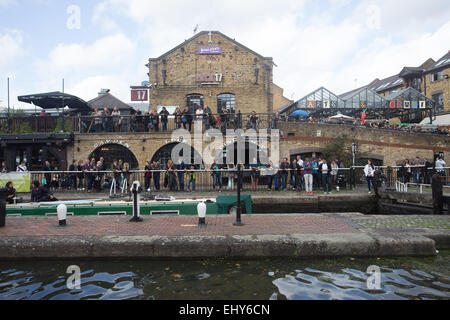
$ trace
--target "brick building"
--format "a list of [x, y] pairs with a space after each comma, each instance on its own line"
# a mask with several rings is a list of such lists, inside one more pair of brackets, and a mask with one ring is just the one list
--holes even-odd
[[436, 106], [436, 112], [450, 112], [449, 82], [450, 66], [450, 50], [448, 53], [436, 61], [430, 58], [419, 66], [415, 67], [405, 67], [397, 74], [381, 80], [377, 78], [367, 85], [361, 88], [356, 89], [350, 92], [355, 92], [363, 88], [367, 88], [375, 91], [382, 96], [387, 96], [403, 89], [411, 87], [422, 93], [427, 97], [435, 102]]
[[159, 110], [162, 106], [173, 107], [177, 106], [183, 109], [187, 105], [194, 110], [199, 105], [210, 107], [213, 113], [219, 113], [225, 109], [229, 111], [247, 113], [254, 111], [258, 113], [268, 113], [293, 102], [282, 96], [284, 91], [273, 83], [273, 70], [274, 62], [272, 58], [263, 56], [217, 31], [209, 32], [203, 31], [157, 58], [150, 58], [148, 63], [150, 88], [150, 110]]

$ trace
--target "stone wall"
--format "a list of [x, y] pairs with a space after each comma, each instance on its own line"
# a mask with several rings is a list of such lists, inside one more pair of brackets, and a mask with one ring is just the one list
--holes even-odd
[[[224, 93], [233, 93], [236, 97], [236, 109], [244, 113], [255, 111], [259, 113], [266, 113], [273, 109], [272, 97], [273, 67], [273, 60], [262, 56], [241, 45], [218, 32], [212, 32], [211, 43], [207, 32], [201, 32], [196, 36], [158, 58], [149, 60], [149, 80], [152, 85], [150, 92], [150, 109], [155, 109], [159, 106], [178, 106], [185, 108], [187, 101], [186, 96], [190, 94], [200, 94], [204, 96], [204, 104], [209, 106], [213, 112], [217, 112], [217, 95]], [[221, 46], [222, 54], [212, 55], [198, 55], [198, 47]], [[212, 75], [212, 80], [204, 80], [196, 78], [200, 75]], [[216, 75], [223, 76], [216, 79]]]
[[[375, 159], [383, 160], [385, 165], [396, 165], [398, 161], [406, 158], [414, 160], [416, 156], [432, 159], [435, 152], [444, 152], [446, 159], [450, 159], [450, 137], [427, 134], [414, 134], [398, 132], [391, 132], [380, 129], [356, 128], [350, 126], [314, 124], [280, 123], [278, 126], [283, 135], [279, 142], [280, 158], [287, 157], [300, 153], [319, 152], [325, 148], [329, 142], [340, 137], [346, 137], [358, 143], [360, 147], [360, 151]], [[137, 134], [131, 133], [121, 134], [76, 134], [73, 148], [67, 148], [67, 156], [69, 164], [72, 159], [81, 160], [87, 159], [98, 147], [104, 144], [119, 144], [126, 147], [134, 154], [138, 161], [141, 169], [145, 166], [145, 161], [151, 160], [159, 149], [168, 144], [181, 141], [188, 142], [200, 153], [210, 145], [212, 154], [223, 147], [227, 142], [217, 145], [211, 145], [216, 141], [206, 139], [194, 140], [193, 136], [185, 138], [161, 133], [141, 133]], [[267, 147], [270, 151], [271, 146], [269, 142]]]
[[[444, 111], [450, 111], [450, 94], [449, 90], [450, 84], [450, 79], [446, 79], [444, 78], [438, 81], [432, 82], [431, 81], [431, 74], [433, 73], [429, 73], [424, 76], [425, 78], [426, 76], [426, 94], [428, 98], [432, 99], [433, 94], [440, 93], [438, 92], [443, 92], [444, 96]], [[445, 68], [447, 69], [442, 70], [442, 72], [444, 76], [446, 75], [450, 76], [450, 68]]]
[[426, 134], [419, 134], [390, 131], [381, 129], [355, 128], [351, 126], [317, 124], [279, 123], [278, 127], [283, 133], [283, 138], [280, 144], [280, 149], [281, 157], [287, 157], [298, 152], [299, 150], [306, 150], [305, 152], [319, 151], [327, 146], [329, 142], [340, 137], [346, 137], [356, 142], [360, 145], [361, 151], [368, 154], [377, 159], [383, 160], [385, 165], [396, 165], [398, 161], [408, 159], [414, 160], [416, 156], [432, 159], [435, 152], [444, 152], [446, 159], [450, 159], [450, 141], [449, 137], [445, 136]]

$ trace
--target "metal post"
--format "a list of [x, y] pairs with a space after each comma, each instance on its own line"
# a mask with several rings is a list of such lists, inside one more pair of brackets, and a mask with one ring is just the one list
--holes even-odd
[[237, 205], [236, 220], [234, 224], [232, 225], [237, 226], [243, 226], [243, 224], [241, 220], [241, 214], [242, 210], [241, 205], [241, 197], [242, 177], [242, 164], [238, 164], [237, 169], [238, 167], [238, 176], [237, 195]]
[[9, 76], [7, 79], [7, 93], [8, 111], [7, 119], [8, 127], [8, 133], [11, 133], [11, 126], [10, 109], [10, 91]]
[[139, 201], [140, 195], [138, 195], [142, 192], [142, 188], [139, 181], [136, 181], [132, 183], [131, 191], [133, 195], [133, 218], [129, 221], [132, 222], [143, 222], [143, 220], [140, 216], [140, 208]]
[[5, 226], [6, 210], [6, 205], [7, 189], [5, 188], [0, 188], [0, 227], [4, 227]]

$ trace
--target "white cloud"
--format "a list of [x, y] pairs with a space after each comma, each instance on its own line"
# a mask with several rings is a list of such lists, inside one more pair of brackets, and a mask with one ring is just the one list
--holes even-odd
[[92, 99], [102, 87], [110, 88], [113, 94], [127, 102], [129, 98], [129, 85], [146, 79], [145, 61], [150, 57], [157, 57], [192, 36], [194, 27], [198, 24], [200, 30], [218, 30], [264, 56], [271, 56], [278, 65], [274, 70], [274, 81], [285, 89], [285, 95], [290, 98], [293, 92], [296, 100], [322, 85], [338, 94], [354, 88], [354, 79], [358, 78], [358, 85], [364, 85], [376, 78], [382, 78], [398, 73], [403, 66], [417, 66], [430, 57], [437, 59], [448, 51], [448, 42], [450, 38], [449, 7], [445, 0], [411, 1], [404, 0], [388, 1], [360, 0], [355, 6], [351, 0], [330, 0], [326, 1], [300, 0], [262, 1], [252, 0], [207, 1], [193, 0], [178, 1], [168, 0], [103, 0], [95, 6], [91, 19], [95, 27], [100, 27], [103, 34], [97, 41], [90, 43], [61, 43], [50, 50], [45, 60], [37, 61], [35, 70], [37, 79], [49, 84], [48, 79], [67, 78], [70, 85], [66, 88], [86, 99]]
[[23, 40], [22, 36], [20, 32], [15, 30], [8, 30], [4, 33], [0, 33], [0, 46], [1, 50], [0, 57], [0, 70], [7, 67], [13, 60], [19, 57], [24, 53], [22, 48]]
[[92, 22], [95, 24], [100, 25], [100, 26], [104, 32], [118, 32], [120, 29], [118, 25], [108, 14], [108, 8], [109, 6], [107, 2], [101, 2], [94, 8], [94, 12], [92, 18]]
[[50, 53], [47, 60], [38, 62], [38, 68], [40, 72], [57, 72], [74, 73], [89, 72], [93, 70], [118, 68], [122, 65], [129, 65], [130, 59], [134, 59], [135, 48], [135, 44], [123, 34], [120, 33], [99, 39], [91, 44], [82, 44], [78, 43], [66, 44], [58, 44]]
[[126, 101], [125, 97], [129, 96], [129, 84], [127, 81], [127, 79], [120, 75], [99, 75], [85, 78], [78, 82], [73, 85], [68, 86], [68, 92], [77, 96], [78, 96], [86, 101], [96, 98], [100, 89], [105, 88], [110, 89], [112, 94], [118, 98]]
[[415, 39], [404, 42], [397, 42], [389, 37], [378, 38], [374, 41], [366, 48], [359, 49], [354, 60], [343, 70], [339, 73], [335, 79], [330, 79], [330, 83], [341, 92], [351, 90], [354, 86], [353, 80], [357, 77], [359, 86], [367, 84], [376, 78], [382, 79], [399, 73], [404, 66], [418, 67], [429, 58], [436, 60], [448, 52], [448, 39], [450, 39], [450, 21], [445, 24], [434, 33], [423, 33], [417, 34]]

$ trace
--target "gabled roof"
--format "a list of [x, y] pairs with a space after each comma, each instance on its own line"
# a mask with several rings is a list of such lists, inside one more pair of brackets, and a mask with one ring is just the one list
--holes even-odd
[[131, 106], [125, 103], [109, 93], [105, 93], [87, 102], [92, 109], [97, 108], [101, 109], [105, 108], [109, 108], [110, 109], [116, 107], [120, 110], [130, 110], [130, 111], [134, 110]]
[[443, 68], [448, 67], [450, 66], [450, 50], [447, 54], [442, 57], [435, 63], [429, 68], [424, 72], [427, 73]]
[[392, 93], [389, 95], [384, 97], [385, 99], [390, 101], [395, 100], [400, 97], [404, 97], [413, 98], [420, 100], [432, 101], [432, 100], [426, 97], [426, 96], [415, 89], [411, 87], [409, 87], [400, 91]]
[[381, 80], [370, 86], [369, 85], [369, 89], [371, 89], [377, 92], [383, 92], [389, 89], [392, 89], [400, 87], [403, 85], [403, 80], [401, 76], [399, 75], [395, 75]]
[[[201, 31], [189, 39], [184, 41], [184, 42], [157, 58], [150, 58], [149, 61], [154, 61], [159, 60], [172, 53], [184, 46], [188, 43], [203, 35], [208, 35], [210, 31]], [[262, 59], [269, 60], [273, 60], [273, 58], [271, 57], [265, 57], [259, 54], [245, 46], [241, 44], [233, 39], [230, 38], [224, 34], [218, 31], [211, 31], [212, 34], [221, 36], [229, 41], [242, 48], [261, 58]]]
[[420, 75], [420, 77], [425, 70], [425, 69], [418, 67], [404, 67], [400, 73], [399, 74], [400, 77], [403, 77], [411, 75]]

